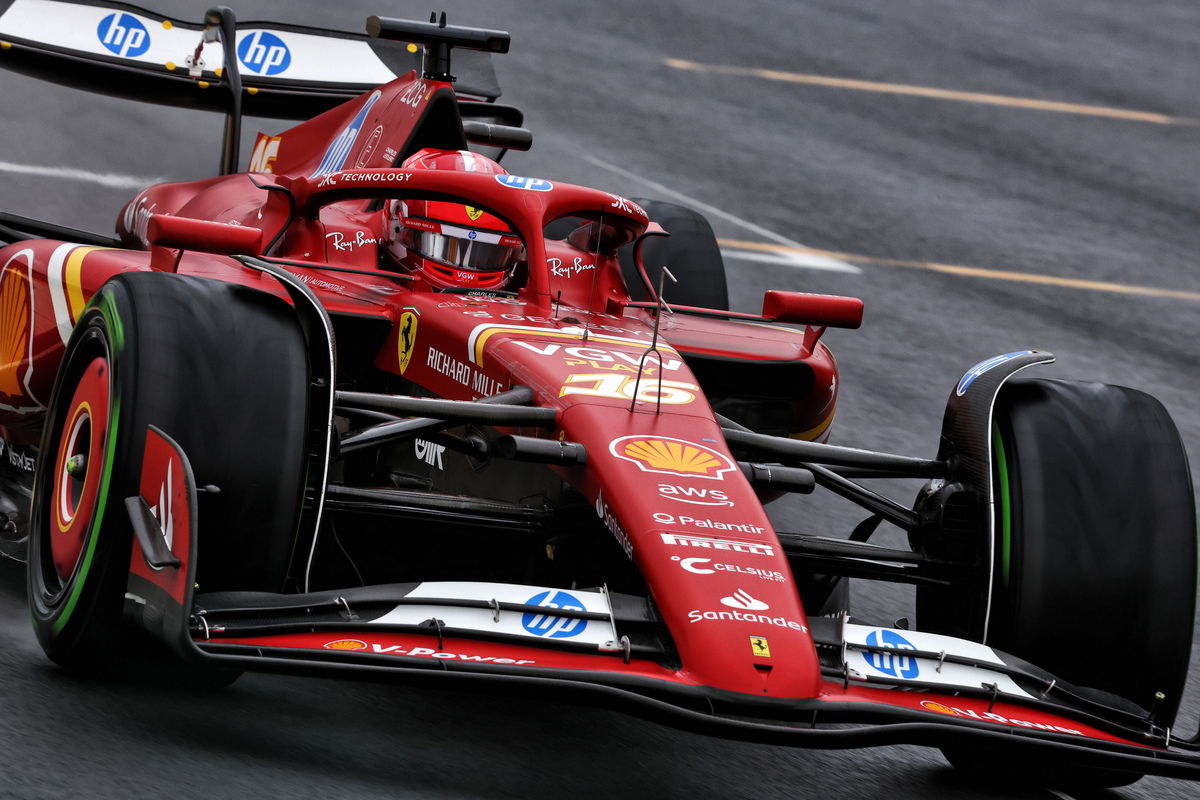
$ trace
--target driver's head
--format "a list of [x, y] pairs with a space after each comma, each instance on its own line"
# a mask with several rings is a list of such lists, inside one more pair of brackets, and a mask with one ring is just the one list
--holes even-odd
[[[393, 200], [388, 203], [388, 229], [385, 237], [387, 252], [397, 265], [416, 274], [436, 288], [500, 289], [506, 285], [524, 254], [522, 240], [508, 225], [495, 216], [465, 204], [440, 201], [414, 200]], [[406, 169], [436, 169], [478, 173], [487, 175], [508, 174], [499, 164], [485, 157], [468, 151], [425, 149], [405, 160], [401, 166]]]

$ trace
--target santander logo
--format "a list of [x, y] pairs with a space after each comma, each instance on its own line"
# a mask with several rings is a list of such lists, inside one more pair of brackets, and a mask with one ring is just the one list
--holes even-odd
[[770, 605], [755, 598], [740, 588], [730, 596], [721, 598], [720, 602], [724, 605], [735, 609], [756, 611], [770, 609]]

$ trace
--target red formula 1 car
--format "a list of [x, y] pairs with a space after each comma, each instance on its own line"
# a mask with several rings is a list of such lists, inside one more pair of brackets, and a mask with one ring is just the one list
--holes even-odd
[[[1129, 388], [1010, 377], [1054, 357], [1028, 349], [980, 361], [953, 386], [935, 459], [869, 452], [826, 443], [837, 399], [837, 366], [820, 339], [827, 326], [858, 327], [863, 304], [850, 298], [767, 291], [761, 315], [728, 311], [719, 251], [707, 222], [686, 209], [508, 172], [495, 159], [531, 142], [517, 109], [500, 105], [484, 54], [507, 51], [507, 33], [371, 17], [368, 37], [259, 23], [238, 27], [226, 8], [194, 26], [123, 5], [60, 6], [79, 18], [48, 25], [41, 0], [15, 0], [0, 18], [1, 64], [46, 78], [229, 114], [222, 176], [149, 187], [128, 203], [111, 238], [4, 213], [0, 225], [0, 429], [4, 550], [28, 560], [28, 597], [38, 638], [51, 659], [78, 670], [108, 667], [115, 634], [137, 629], [173, 648], [186, 668], [228, 678], [243, 669], [369, 675], [412, 682], [475, 679], [514, 689], [585, 692], [684, 729], [750, 740], [834, 749], [906, 742], [942, 748], [954, 765], [1064, 784], [1120, 785], [1145, 774], [1200, 778], [1199, 741], [1171, 733], [1188, 670], [1195, 598], [1196, 520], [1187, 462], [1175, 427], [1159, 402]], [[776, 531], [763, 503], [819, 487], [863, 508], [865, 519], [847, 536], [812, 536]], [[845, 605], [850, 578], [915, 584], [919, 611], [912, 630], [857, 624]], [[241, 114], [314, 117], [275, 136], [260, 134], [247, 172], [235, 172]], [[860, 480], [926, 479], [915, 505], [895, 503]], [[910, 549], [867, 542], [882, 522], [907, 531]], [[334, 55], [337, 75], [313, 70], [313, 57]]]

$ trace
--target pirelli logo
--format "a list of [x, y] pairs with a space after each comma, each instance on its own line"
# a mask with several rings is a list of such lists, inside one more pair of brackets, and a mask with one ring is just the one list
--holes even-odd
[[691, 547], [761, 555], [770, 557], [774, 556], [773, 546], [766, 544], [728, 540], [707, 537], [683, 535], [663, 532], [660, 536], [665, 544], [675, 546]]

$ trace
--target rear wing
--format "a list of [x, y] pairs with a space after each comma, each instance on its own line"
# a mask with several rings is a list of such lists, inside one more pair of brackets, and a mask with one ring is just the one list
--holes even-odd
[[[201, 50], [198, 64], [194, 59], [210, 22], [187, 22], [121, 2], [38, 0], [0, 0], [0, 66], [59, 84], [120, 98], [223, 112], [229, 112], [231, 83], [221, 39], [210, 38]], [[413, 70], [422, 70], [422, 48], [409, 43], [347, 32], [270, 22], [254, 21], [234, 23], [238, 73], [240, 71], [242, 114], [281, 119], [307, 119]], [[488, 53], [462, 49], [455, 57], [456, 92], [475, 100], [493, 101], [501, 94]]]
[[[129, 4], [96, 0], [0, 0], [0, 66], [43, 79], [109, 96], [227, 113], [220, 173], [228, 174], [238, 169], [241, 123], [244, 115], [307, 120], [414, 70], [443, 81], [456, 81], [461, 115], [472, 117], [468, 140], [492, 147], [495, 156], [512, 147], [528, 148], [528, 132], [518, 128], [523, 118], [518, 109], [493, 103], [500, 93], [488, 54], [508, 52], [508, 33], [447, 25], [445, 12], [437, 24], [370, 17], [368, 35], [268, 22], [237, 22], [234, 12], [224, 5], [208, 10], [202, 23], [183, 22]], [[459, 48], [455, 76], [449, 73], [451, 48]]]

